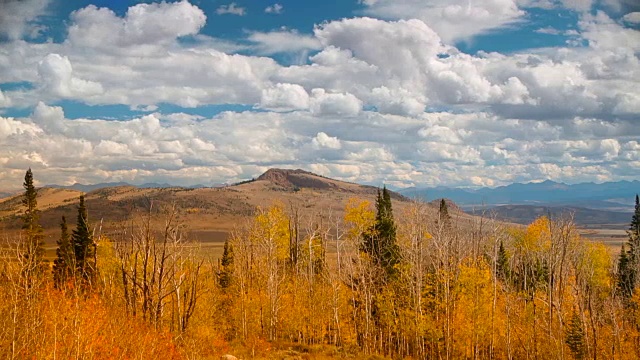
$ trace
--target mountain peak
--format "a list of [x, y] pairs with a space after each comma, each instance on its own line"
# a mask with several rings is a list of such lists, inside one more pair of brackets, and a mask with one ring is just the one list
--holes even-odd
[[285, 169], [273, 168], [268, 170], [257, 178], [257, 180], [267, 181], [275, 185], [286, 188], [319, 188], [324, 189], [334, 187], [336, 187], [335, 181], [325, 178], [313, 173], [300, 169]]
[[313, 173], [300, 169], [289, 169], [271, 168], [258, 177], [257, 180], [271, 180], [275, 178], [280, 178], [289, 176], [293, 174], [303, 174], [315, 176], [319, 176]]

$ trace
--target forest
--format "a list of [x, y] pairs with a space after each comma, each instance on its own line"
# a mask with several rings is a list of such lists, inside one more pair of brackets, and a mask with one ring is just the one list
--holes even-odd
[[305, 217], [294, 207], [279, 203], [257, 209], [253, 218], [238, 226], [226, 242], [220, 260], [206, 255], [196, 242], [190, 241], [171, 204], [151, 205], [117, 231], [106, 234], [99, 233], [81, 196], [75, 224], [62, 217], [55, 260], [43, 256], [43, 237], [32, 170], [25, 173], [21, 235], [3, 238], [0, 274], [0, 358], [15, 359], [218, 359], [226, 354], [245, 359], [327, 359], [332, 358], [401, 359], [640, 359], [640, 292], [638, 288], [640, 264], [640, 205], [637, 194], [626, 244], [619, 250], [582, 238], [570, 215], [557, 218], [540, 217], [527, 226], [504, 223], [488, 216], [461, 219], [451, 214], [446, 201], [442, 200], [439, 208], [415, 201], [401, 211], [394, 211], [388, 189], [380, 189], [375, 202], [354, 198], [349, 200], [342, 219], [326, 214]]

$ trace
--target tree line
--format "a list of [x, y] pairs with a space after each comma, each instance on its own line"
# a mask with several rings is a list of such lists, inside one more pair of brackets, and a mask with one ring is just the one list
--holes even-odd
[[[275, 353], [320, 358], [381, 356], [390, 358], [441, 359], [634, 359], [640, 357], [640, 206], [637, 194], [627, 240], [617, 256], [602, 243], [582, 239], [570, 216], [552, 219], [542, 216], [527, 226], [509, 225], [489, 217], [471, 217], [451, 212], [445, 199], [436, 208], [416, 201], [394, 212], [390, 191], [383, 187], [373, 201], [350, 199], [340, 219], [328, 212], [303, 215], [295, 206], [278, 203], [256, 210], [256, 215], [238, 227], [224, 244], [221, 257], [217, 261], [206, 255], [208, 250], [186, 239], [175, 207], [150, 206], [108, 238], [93, 234], [83, 196], [80, 200], [75, 228], [71, 233], [63, 217], [52, 268], [44, 262], [33, 175], [29, 169], [25, 177], [23, 237], [15, 243], [13, 261], [5, 262], [0, 283], [4, 299], [0, 306], [0, 352], [8, 358], [51, 357], [52, 349], [57, 357], [204, 358], [232, 352], [245, 358], [267, 358]], [[101, 320], [90, 326], [89, 318]]]

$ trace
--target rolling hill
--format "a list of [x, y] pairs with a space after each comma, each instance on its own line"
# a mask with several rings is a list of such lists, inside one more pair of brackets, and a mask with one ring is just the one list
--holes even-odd
[[547, 216], [553, 218], [558, 218], [562, 216], [572, 215], [575, 223], [583, 228], [596, 226], [603, 227], [612, 227], [625, 229], [630, 221], [632, 216], [632, 212], [621, 212], [591, 209], [582, 207], [558, 206], [518, 205], [504, 205], [487, 209], [488, 213], [493, 214], [500, 220], [522, 224], [528, 224], [540, 216]]
[[[302, 216], [322, 213], [334, 217], [342, 217], [345, 205], [351, 197], [374, 200], [378, 190], [376, 187], [356, 184], [323, 177], [303, 170], [270, 169], [257, 178], [234, 185], [215, 188], [152, 187], [142, 188], [129, 185], [121, 185], [110, 187], [100, 187], [87, 192], [64, 188], [43, 188], [39, 190], [38, 202], [41, 213], [41, 223], [45, 229], [47, 243], [51, 246], [58, 235], [58, 225], [62, 216], [66, 216], [69, 222], [74, 222], [78, 197], [84, 193], [91, 222], [105, 232], [109, 233], [133, 218], [131, 214], [142, 213], [151, 206], [156, 209], [175, 205], [179, 221], [186, 225], [192, 237], [203, 242], [219, 242], [225, 239], [234, 228], [240, 225], [260, 207], [266, 207], [278, 201], [288, 208], [297, 208]], [[0, 231], [12, 232], [20, 229], [21, 194], [0, 201]], [[409, 199], [395, 192], [391, 192], [395, 207], [400, 208], [409, 203]]]

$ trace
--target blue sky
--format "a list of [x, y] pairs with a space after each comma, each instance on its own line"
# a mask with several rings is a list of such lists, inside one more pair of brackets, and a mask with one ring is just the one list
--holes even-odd
[[640, 163], [638, 115], [640, 111], [640, 6], [629, 0], [430, 0], [242, 1], [202, 0], [163, 2], [111, 1], [7, 0], [0, 2], [0, 173], [0, 189], [16, 188], [26, 167], [32, 167], [43, 183], [126, 181], [133, 183], [166, 182], [180, 185], [224, 183], [250, 178], [273, 166], [302, 168], [328, 176], [375, 185], [405, 186], [490, 186], [548, 179], [565, 182], [638, 180]]

